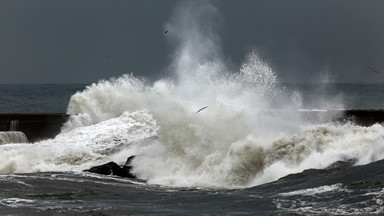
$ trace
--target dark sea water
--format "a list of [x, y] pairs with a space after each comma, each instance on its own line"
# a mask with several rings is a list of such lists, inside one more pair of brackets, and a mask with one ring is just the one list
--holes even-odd
[[[77, 92], [82, 91], [86, 88], [87, 84], [0, 84], [0, 113], [65, 113], [71, 96]], [[380, 109], [384, 108], [384, 84], [297, 84], [285, 83], [281, 85], [290, 90], [296, 90], [302, 96], [303, 104], [302, 108], [317, 108], [327, 106], [331, 108], [339, 108], [341, 103], [344, 109]], [[331, 102], [335, 104], [326, 104]], [[321, 104], [326, 101], [328, 103]]]
[[71, 96], [78, 91], [82, 91], [86, 86], [86, 84], [0, 84], [0, 102], [0, 113], [65, 113]]
[[[153, 121], [139, 119], [147, 113], [140, 113], [131, 118], [131, 114], [115, 115], [119, 118], [108, 117], [93, 126], [83, 126], [82, 130], [76, 129], [52, 140], [34, 144], [15, 144], [3, 145], [0, 151], [0, 197], [0, 215], [384, 215], [384, 207], [384, 129], [380, 124], [372, 127], [344, 126], [315, 126], [293, 136], [287, 136], [273, 143], [273, 151], [264, 150], [264, 161], [260, 171], [256, 173], [244, 163], [235, 173], [248, 168], [254, 176], [251, 184], [240, 184], [212, 183], [219, 182], [221, 178], [211, 181], [206, 178], [221, 174], [205, 175], [206, 170], [200, 170], [197, 175], [204, 184], [199, 185], [199, 181], [175, 171], [175, 177], [166, 175], [155, 177], [157, 172], [138, 167], [137, 171], [150, 181], [134, 180], [112, 176], [106, 176], [82, 172], [86, 168], [93, 164], [98, 166], [102, 161], [115, 160], [121, 163], [129, 154], [141, 152], [130, 147], [143, 145], [153, 135], [149, 129], [154, 126], [143, 126], [144, 122]], [[286, 90], [300, 96], [301, 109], [382, 109], [384, 105], [384, 85], [354, 84], [321, 85], [283, 84]], [[0, 113], [66, 113], [71, 96], [86, 89], [86, 85], [63, 85], [0, 85]], [[88, 91], [88, 97], [98, 98], [87, 107], [100, 106], [95, 101], [113, 105], [112, 97], [117, 97], [120, 105], [124, 103], [120, 94], [116, 95], [105, 83], [97, 88], [93, 86], [94, 91]], [[271, 181], [258, 180], [258, 176], [269, 175], [282, 171], [278, 179]], [[141, 130], [150, 135], [137, 139], [125, 141], [130, 133], [137, 137]], [[346, 146], [340, 149], [320, 147], [329, 143]], [[85, 159], [89, 157], [85, 148], [91, 148], [94, 159]], [[181, 169], [191, 168], [184, 165], [182, 158], [177, 159]], [[241, 158], [249, 157], [239, 148], [237, 154], [241, 154]], [[287, 164], [278, 169], [272, 168], [283, 162]], [[338, 158], [321, 156], [325, 152]], [[283, 150], [295, 145], [300, 146], [288, 151]], [[170, 168], [165, 167], [164, 173], [173, 167], [169, 159]], [[261, 156], [255, 152], [250, 159]], [[118, 92], [122, 91], [122, 86], [118, 85]], [[47, 151], [50, 147], [54, 146], [53, 151]], [[187, 163], [194, 163], [190, 157]], [[154, 143], [159, 139], [154, 135]], [[89, 144], [79, 144], [88, 140]], [[306, 155], [306, 159], [301, 160], [302, 155]], [[133, 128], [124, 126], [134, 124]], [[256, 162], [252, 162], [253, 166], [258, 166]], [[246, 152], [254, 151], [251, 147]], [[210, 159], [216, 155], [209, 155]]]

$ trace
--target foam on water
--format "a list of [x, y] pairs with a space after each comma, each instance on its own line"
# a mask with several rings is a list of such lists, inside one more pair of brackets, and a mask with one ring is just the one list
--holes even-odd
[[326, 185], [315, 188], [306, 189], [295, 191], [284, 193], [278, 194], [281, 196], [294, 196], [298, 195], [307, 196], [312, 196], [317, 194], [331, 192], [337, 190], [344, 190], [346, 189], [342, 189], [342, 184], [335, 184], [333, 185]]
[[[173, 76], [150, 83], [131, 75], [127, 75], [93, 84], [84, 90], [73, 95], [68, 106], [68, 113], [73, 115], [56, 138], [29, 145], [0, 145], [0, 173], [51, 171], [80, 171], [112, 160], [122, 165], [130, 155], [138, 155], [133, 162], [135, 174], [149, 183], [176, 186], [233, 187], [246, 187], [272, 181], [289, 174], [299, 172], [309, 168], [324, 168], [337, 161], [342, 160], [356, 159], [358, 165], [384, 159], [384, 127], [378, 124], [371, 127], [362, 127], [350, 124], [343, 125], [321, 124], [314, 122], [304, 122], [300, 119], [297, 111], [302, 108], [300, 94], [289, 92], [279, 84], [277, 76], [268, 64], [254, 52], [250, 52], [245, 58], [243, 63], [235, 70], [230, 69], [222, 58], [218, 37], [214, 32], [215, 28], [206, 23], [215, 23], [217, 10], [203, 1], [199, 3], [194, 2], [182, 3], [167, 26], [170, 31], [169, 40], [178, 44], [173, 62], [169, 68]], [[329, 107], [325, 98], [321, 98], [325, 107], [315, 107], [318, 111]], [[199, 113], [195, 112], [204, 106], [209, 106]], [[342, 107], [341, 103], [335, 107]]]
[[123, 113], [120, 117], [107, 120], [93, 125], [76, 128], [68, 132], [59, 134], [55, 139], [47, 140], [32, 144], [16, 144], [0, 145], [0, 174], [31, 172], [50, 171], [81, 171], [97, 164], [108, 162], [111, 160], [121, 163], [125, 162], [127, 155], [136, 154], [135, 150], [139, 142], [155, 135], [157, 128], [156, 123], [153, 119], [151, 114], [146, 110], [130, 113]]
[[[315, 188], [306, 189], [278, 194], [281, 196], [289, 198], [287, 199], [278, 197], [273, 201], [278, 209], [282, 210], [285, 213], [302, 214], [309, 215], [307, 214], [316, 215], [382, 215], [384, 210], [383, 203], [383, 189], [379, 188], [371, 188], [366, 190], [371, 191], [365, 194], [355, 194], [349, 189], [339, 184], [335, 184], [333, 185], [326, 185]], [[332, 200], [332, 203], [324, 202], [324, 199]], [[345, 192], [349, 194], [343, 196]]]

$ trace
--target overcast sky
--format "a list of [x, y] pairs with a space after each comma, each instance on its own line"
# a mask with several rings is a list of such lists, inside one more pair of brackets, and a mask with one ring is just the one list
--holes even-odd
[[[127, 73], [132, 73], [137, 76], [143, 76], [153, 80], [158, 79], [166, 75], [175, 47], [163, 33], [173, 16], [176, 6], [181, 2], [176, 0], [161, 1], [157, 0], [0, 0], [0, 83], [90, 83]], [[217, 9], [218, 18], [214, 19], [222, 53], [224, 60], [239, 66], [247, 53], [253, 50], [263, 59], [267, 61], [282, 81], [295, 82], [314, 82], [325, 73], [335, 82], [384, 82], [384, 0], [322, 0], [316, 1], [298, 0], [223, 0], [211, 2]], [[382, 72], [382, 74], [370, 73], [367, 64]]]

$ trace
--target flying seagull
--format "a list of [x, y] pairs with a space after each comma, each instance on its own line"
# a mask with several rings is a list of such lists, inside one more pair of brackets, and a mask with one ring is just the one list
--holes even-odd
[[206, 107], [203, 107], [196, 112], [196, 114], [203, 110], [207, 108], [209, 106], [204, 106]]
[[166, 36], [168, 35], [168, 31], [166, 30], [164, 33], [165, 37]]
[[376, 73], [380, 73], [380, 72], [373, 68], [367, 65], [367, 67], [372, 71], [370, 72]]

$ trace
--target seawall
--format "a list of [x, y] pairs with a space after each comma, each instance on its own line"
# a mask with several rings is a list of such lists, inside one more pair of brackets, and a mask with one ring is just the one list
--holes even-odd
[[60, 133], [62, 125], [69, 119], [69, 115], [60, 113], [49, 113], [45, 114], [0, 114], [0, 131], [9, 131], [14, 126], [13, 130], [18, 131], [22, 131], [27, 137], [29, 142], [34, 142], [46, 139], [53, 138]]
[[[24, 132], [30, 142], [35, 142], [41, 140], [52, 138], [59, 134], [63, 125], [68, 119], [70, 115], [62, 113], [48, 113], [44, 114], [0, 114], [0, 131], [8, 131], [13, 127], [14, 130]], [[362, 126], [368, 126], [377, 123], [384, 123], [384, 109], [368, 110], [354, 110], [334, 110], [320, 111], [322, 110], [299, 111], [299, 117], [304, 121], [317, 122], [321, 123], [326, 122], [343, 122], [350, 121]], [[275, 112], [288, 112], [286, 111], [268, 111], [269, 115]], [[297, 112], [293, 113], [288, 113], [288, 115], [296, 116]]]
[[308, 111], [300, 111], [300, 116], [303, 120], [308, 119], [309, 121], [322, 123], [323, 122], [351, 122], [361, 126], [368, 126], [372, 125], [376, 123], [384, 123], [384, 109], [370, 109], [368, 110], [350, 109], [348, 110], [328, 110], [324, 111], [320, 110], [316, 111], [312, 110]]

